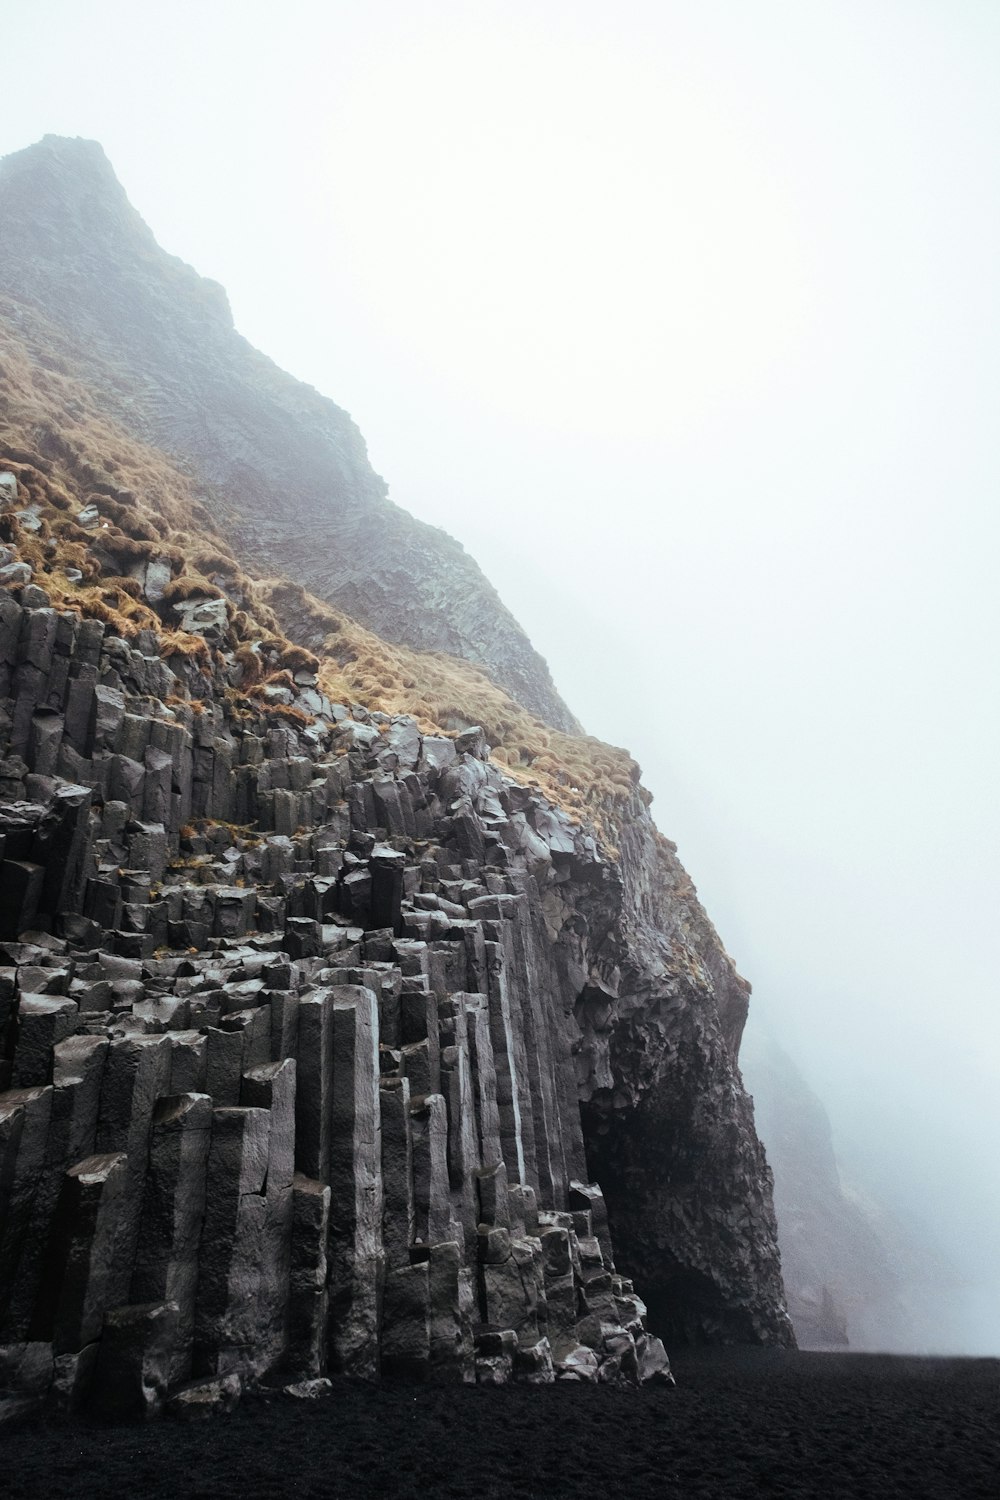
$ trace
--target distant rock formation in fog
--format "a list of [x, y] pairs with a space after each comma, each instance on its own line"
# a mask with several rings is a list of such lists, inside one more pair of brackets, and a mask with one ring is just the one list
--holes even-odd
[[755, 1122], [775, 1174], [775, 1207], [788, 1305], [800, 1347], [910, 1351], [931, 1348], [946, 1351], [961, 1347], [947, 1334], [947, 1318], [941, 1309], [954, 1285], [955, 1271], [924, 1232], [907, 1223], [863, 1187], [852, 1182], [837, 1159], [828, 1112], [785, 1049], [759, 1024], [747, 1031], [740, 1064], [754, 1101]]

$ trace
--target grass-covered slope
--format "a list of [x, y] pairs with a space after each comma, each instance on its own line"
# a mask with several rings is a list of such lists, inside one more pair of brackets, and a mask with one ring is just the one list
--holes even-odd
[[554, 688], [547, 666], [474, 561], [452, 536], [415, 518], [393, 502], [369, 462], [363, 437], [345, 411], [277, 366], [236, 332], [223, 289], [162, 249], [131, 204], [97, 142], [50, 137], [0, 161], [0, 219], [4, 226], [0, 295], [12, 299], [23, 332], [60, 357], [95, 392], [125, 431], [171, 454], [202, 483], [217, 526], [224, 527], [232, 553], [249, 566], [278, 569], [394, 644], [448, 653], [478, 664], [516, 700], [551, 725], [576, 733], [580, 727]]
[[127, 434], [60, 355], [56, 330], [47, 350], [17, 328], [17, 309], [0, 298], [0, 464], [17, 479], [19, 498], [3, 514], [4, 540], [35, 570], [53, 600], [110, 623], [126, 639], [151, 626], [161, 633], [164, 651], [206, 657], [211, 648], [202, 636], [179, 629], [184, 600], [223, 599], [229, 628], [238, 639], [241, 677], [234, 687], [258, 691], [295, 667], [317, 669], [328, 697], [391, 713], [412, 713], [429, 729], [451, 732], [476, 724], [484, 727], [496, 760], [527, 784], [535, 784], [562, 807], [611, 831], [615, 807], [635, 793], [640, 770], [628, 753], [590, 737], [561, 733], [534, 716], [472, 663], [438, 652], [420, 652], [389, 642], [285, 577], [254, 578], [232, 555], [214, 520], [224, 506], [165, 454]]

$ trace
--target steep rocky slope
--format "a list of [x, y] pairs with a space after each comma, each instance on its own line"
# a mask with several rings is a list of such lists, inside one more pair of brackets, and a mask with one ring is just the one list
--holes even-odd
[[97, 142], [51, 137], [0, 162], [0, 220], [5, 224], [0, 289], [16, 303], [23, 332], [38, 332], [37, 315], [61, 336], [64, 354], [129, 432], [165, 448], [211, 486], [238, 556], [295, 579], [391, 641], [425, 650], [440, 650], [480, 663], [517, 701], [558, 729], [579, 728], [554, 688], [546, 666], [472, 559], [444, 532], [414, 519], [388, 500], [384, 483], [371, 469], [360, 433], [345, 412], [258, 353], [234, 330], [224, 290], [162, 250], [130, 204]]
[[655, 831], [634, 762], [622, 751], [550, 729], [467, 662], [386, 642], [296, 584], [252, 578], [219, 536], [227, 498], [118, 424], [129, 386], [82, 382], [72, 340], [37, 309], [9, 296], [0, 305], [0, 753], [3, 830], [0, 927], [0, 1388], [92, 1398], [118, 1410], [226, 1399], [242, 1382], [301, 1383], [332, 1369], [487, 1380], [644, 1378], [665, 1368], [632, 1281], [669, 1339], [789, 1342], [767, 1168], [736, 1063], [748, 998], [669, 843]]

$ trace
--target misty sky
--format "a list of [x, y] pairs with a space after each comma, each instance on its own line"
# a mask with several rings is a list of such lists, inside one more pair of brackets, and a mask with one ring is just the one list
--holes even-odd
[[[238, 328], [276, 360], [351, 411], [398, 503], [455, 534], [480, 562], [548, 660], [560, 690], [591, 732], [630, 748], [643, 765], [659, 825], [674, 839], [726, 944], [754, 985], [756, 1014], [769, 1017], [828, 1104], [841, 1147], [936, 1230], [975, 1286], [996, 1283], [1000, 1258], [1000, 1037], [995, 952], [1000, 838], [997, 555], [1000, 207], [1000, 7], [992, 0], [690, 0], [606, 3], [192, 3], [154, 10], [115, 0], [7, 0], [0, 154], [52, 132], [100, 139], [129, 195], [165, 247], [227, 286]], [[991, 1312], [963, 1345], [1000, 1353], [1000, 1287]]]

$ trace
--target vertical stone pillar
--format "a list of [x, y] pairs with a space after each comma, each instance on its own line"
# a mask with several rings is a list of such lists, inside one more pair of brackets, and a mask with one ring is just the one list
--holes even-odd
[[476, 1175], [479, 1159], [465, 1009], [453, 1000], [448, 1004], [449, 1014], [448, 1026], [454, 1041], [442, 1049], [442, 1091], [446, 1100], [448, 1124], [448, 1166], [451, 1194], [456, 1216], [461, 1225], [468, 1254], [474, 1257], [477, 1231]]
[[548, 964], [534, 946], [527, 897], [523, 896], [503, 898], [500, 931], [505, 957], [504, 969], [509, 987], [517, 996], [512, 1006], [520, 1014], [525, 1046], [526, 1075], [531, 1104], [537, 1175], [536, 1187], [543, 1202], [562, 1203], [565, 1199], [567, 1181], [552, 1040], [558, 1035], [551, 1010]]
[[504, 1228], [484, 1229], [480, 1235], [479, 1262], [480, 1294], [480, 1309], [483, 1320], [498, 1328], [514, 1330], [522, 1342], [531, 1342], [538, 1338], [537, 1314], [538, 1310], [537, 1279], [529, 1242], [513, 1238]]
[[379, 1026], [380, 1042], [384, 1045], [395, 1048], [401, 1044], [401, 1002], [402, 980], [398, 970], [393, 969], [382, 974], [379, 996]]
[[430, 1372], [433, 1379], [448, 1383], [473, 1382], [475, 1377], [472, 1329], [473, 1293], [470, 1270], [464, 1265], [461, 1246], [454, 1242], [444, 1242], [430, 1247], [428, 1267], [429, 1326], [430, 1344]]
[[[508, 1066], [512, 1091], [516, 1094], [523, 1164], [523, 1171], [517, 1180], [537, 1189], [538, 1183], [534, 1114], [531, 1091], [527, 1036], [518, 976], [514, 968], [508, 973], [508, 952], [505, 941], [487, 941], [489, 999], [492, 1018], [495, 1012], [505, 1018], [502, 1030], [504, 1039], [510, 1050]], [[498, 1028], [494, 1023], [493, 1032], [495, 1054], [498, 1040]], [[502, 940], [506, 923], [495, 924]], [[498, 1080], [500, 1060], [497, 1054]]]
[[207, 1037], [195, 1031], [173, 1031], [168, 1033], [171, 1050], [171, 1067], [169, 1093], [173, 1095], [184, 1093], [207, 1093]]
[[381, 1342], [381, 1369], [386, 1378], [421, 1379], [426, 1377], [430, 1350], [428, 1264], [422, 1262], [390, 1270], [386, 1275]]
[[244, 1076], [242, 1098], [243, 1105], [267, 1108], [270, 1113], [268, 1164], [265, 1188], [266, 1208], [262, 1244], [258, 1306], [259, 1339], [262, 1355], [268, 1366], [277, 1360], [285, 1343], [293, 1218], [292, 1183], [294, 1174], [296, 1067], [295, 1059], [286, 1059], [253, 1069]]
[[113, 1289], [113, 1261], [120, 1214], [127, 1183], [127, 1161], [123, 1152], [96, 1154], [70, 1168], [65, 1175], [59, 1197], [30, 1335], [32, 1340], [53, 1342], [55, 1355], [79, 1354], [99, 1338], [105, 1312], [110, 1305]]
[[99, 1036], [77, 1035], [66, 1039], [54, 1048], [53, 1080], [56, 1091], [53, 1108], [53, 1123], [58, 1122], [61, 1149], [67, 1162], [74, 1162], [94, 1154], [104, 1071], [109, 1049], [108, 1039]]
[[442, 1095], [434, 1094], [413, 1100], [411, 1107], [415, 1225], [415, 1243], [426, 1247], [450, 1239], [451, 1209], [447, 1159], [448, 1128], [446, 1103]]
[[287, 1344], [284, 1367], [292, 1381], [313, 1379], [323, 1376], [327, 1368], [328, 1276], [327, 1243], [329, 1230], [330, 1186], [295, 1173], [292, 1186], [292, 1225]]
[[34, 1198], [16, 1269], [12, 1279], [8, 1316], [0, 1321], [0, 1339], [24, 1339], [32, 1313], [52, 1221], [66, 1167], [94, 1154], [101, 1079], [109, 1042], [103, 1037], [73, 1036], [57, 1044], [54, 1050], [52, 1105], [43, 1161], [35, 1174]]
[[381, 1168], [378, 1039], [378, 1000], [374, 991], [364, 986], [335, 986], [332, 1017], [333, 1042], [330, 1159], [331, 1210], [330, 1225], [330, 1343], [333, 1366], [338, 1370], [371, 1378], [378, 1374], [378, 1337], [382, 1275], [384, 1262], [382, 1239], [383, 1191]]
[[478, 1136], [480, 1161], [483, 1169], [488, 1170], [503, 1161], [500, 1119], [497, 1094], [497, 1080], [488, 1006], [485, 995], [466, 994], [455, 997], [456, 1003], [461, 1003], [466, 1013], [466, 1031], [474, 1089], [474, 1103]]
[[573, 1212], [590, 1212], [593, 1233], [599, 1244], [602, 1255], [604, 1268], [611, 1273], [614, 1269], [614, 1262], [609, 1220], [604, 1196], [599, 1186], [574, 1180], [569, 1184], [568, 1207]]
[[176, 1304], [177, 1314], [169, 1363], [171, 1383], [189, 1377], [192, 1365], [199, 1250], [206, 1202], [206, 1176], [212, 1129], [212, 1100], [205, 1094], [187, 1093], [159, 1099], [153, 1114], [148, 1163], [137, 1248], [129, 1299], [134, 1304], [150, 1304], [170, 1301]]
[[17, 1041], [13, 1060], [12, 1079], [15, 1088], [43, 1086], [52, 1082], [52, 1057], [54, 1047], [70, 1033], [78, 1013], [78, 1007], [72, 1000], [61, 997], [28, 994], [21, 996], [17, 1014]]
[[403, 877], [405, 858], [403, 854], [385, 847], [380, 847], [375, 852], [369, 863], [372, 878], [371, 915], [372, 926], [376, 928], [389, 928], [397, 936], [402, 933], [401, 904], [403, 892]]
[[226, 1107], [213, 1110], [212, 1139], [208, 1158], [205, 1218], [200, 1247], [196, 1308], [194, 1374], [214, 1374], [251, 1367], [257, 1336], [257, 1305], [260, 1276], [260, 1256], [266, 1205], [263, 1193], [267, 1173], [270, 1117], [268, 1111], [258, 1108]]
[[0, 1325], [6, 1339], [12, 1335], [8, 1325], [10, 1299], [14, 1295], [16, 1271], [31, 1218], [36, 1193], [45, 1165], [47, 1140], [53, 1105], [53, 1087], [40, 1087], [7, 1091], [0, 1096], [0, 1144], [2, 1148], [2, 1174], [0, 1178]]
[[490, 958], [489, 994], [488, 998], [491, 1040], [495, 1067], [497, 1100], [502, 1155], [507, 1167], [508, 1179], [514, 1182], [528, 1181], [524, 1145], [522, 1112], [514, 1031], [502, 966], [502, 951], [498, 944], [489, 944]]
[[383, 1187], [383, 1242], [387, 1267], [391, 1269], [409, 1265], [409, 1251], [414, 1239], [414, 1209], [412, 1144], [410, 1124], [410, 1088], [408, 1078], [384, 1077], [380, 1082], [381, 1143]]
[[[539, 908], [537, 883], [527, 871], [513, 870], [507, 877], [509, 888], [518, 897], [519, 927], [529, 970], [534, 977], [533, 988], [536, 1003], [547, 1020], [545, 1024], [551, 1047], [550, 1067], [561, 1138], [561, 1174], [556, 1181], [551, 1202], [562, 1203], [566, 1181], [586, 1175], [586, 1161], [573, 1055], [567, 1041], [567, 1014], [563, 1008], [563, 997], [568, 994], [574, 999], [580, 986], [571, 980], [551, 947]], [[555, 1171], [560, 1172], [560, 1162], [555, 1162]]]
[[271, 1019], [271, 1060], [280, 1060], [287, 1057], [296, 1057], [298, 1049], [299, 995], [295, 990], [271, 990], [269, 1004]]
[[415, 1088], [413, 1092], [440, 1092], [440, 1043], [436, 994], [430, 991], [404, 991], [400, 996], [400, 1043], [402, 1047], [422, 1045], [427, 1057], [427, 1088]]
[[206, 1090], [211, 1096], [217, 1107], [238, 1106], [244, 1054], [244, 1037], [241, 1030], [223, 1029], [217, 1026], [207, 1028], [206, 1077]]
[[567, 1339], [572, 1336], [578, 1315], [578, 1302], [570, 1240], [570, 1231], [565, 1227], [558, 1225], [543, 1226], [540, 1232], [547, 1315], [547, 1330], [550, 1340]]
[[330, 1181], [330, 1142], [333, 1114], [332, 1094], [333, 1084], [333, 997], [328, 989], [302, 996], [299, 1005], [297, 1036], [296, 1140], [295, 1168], [306, 1176], [322, 1181]]
[[171, 1067], [171, 1046], [166, 1036], [128, 1036], [111, 1041], [103, 1073], [96, 1140], [98, 1152], [124, 1151], [127, 1155], [126, 1176], [112, 1276], [111, 1306], [126, 1302], [137, 1247], [152, 1118], [156, 1099], [168, 1090]]

